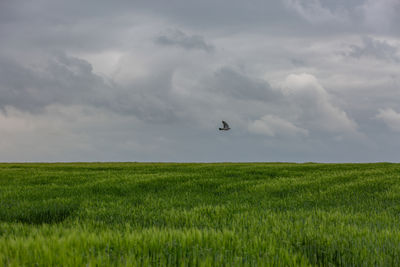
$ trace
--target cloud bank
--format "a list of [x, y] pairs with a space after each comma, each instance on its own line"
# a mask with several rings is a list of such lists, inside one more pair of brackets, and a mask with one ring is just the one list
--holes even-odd
[[[273, 2], [255, 1], [250, 4], [242, 1], [220, 1], [126, 2], [110, 3], [106, 1], [43, 1], [35, 3], [24, 1], [0, 2], [0, 35], [5, 36], [0, 45], [0, 161], [281, 161], [397, 161], [399, 124], [400, 82], [400, 37], [398, 12], [400, 7], [398, 1], [341, 0], [337, 1], [315, 0], [311, 1], [287, 0]], [[233, 130], [224, 133], [217, 131], [222, 119], [228, 121]]]

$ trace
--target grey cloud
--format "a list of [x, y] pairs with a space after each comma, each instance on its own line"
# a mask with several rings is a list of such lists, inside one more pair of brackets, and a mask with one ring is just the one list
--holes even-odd
[[298, 67], [302, 67], [307, 65], [305, 61], [301, 59], [293, 58], [294, 59], [290, 59], [290, 61], [294, 66]]
[[196, 49], [203, 50], [207, 52], [210, 52], [214, 50], [214, 46], [210, 45], [211, 44], [206, 43], [203, 37], [199, 35], [188, 35], [180, 30], [176, 30], [172, 31], [172, 30], [167, 33], [168, 34], [161, 35], [156, 38], [155, 42], [160, 45], [171, 46], [177, 46], [181, 47], [185, 49]]
[[395, 32], [399, 33], [398, 29], [398, 25], [400, 21], [398, 15], [400, 11], [400, 2], [397, 0], [384, 0], [378, 1], [370, 0], [366, 0], [359, 8], [362, 10], [365, 23], [368, 26], [372, 29], [378, 32]]
[[357, 58], [366, 57], [373, 57], [377, 59], [396, 62], [400, 62], [400, 58], [398, 54], [398, 48], [389, 44], [388, 42], [378, 40], [368, 36], [364, 36], [362, 39], [362, 46], [354, 45], [350, 46], [351, 51], [346, 55]]
[[273, 88], [267, 83], [269, 82], [259, 79], [252, 79], [247, 76], [228, 67], [224, 67], [215, 72], [213, 78], [209, 82], [205, 81], [206, 84], [210, 82], [210, 86], [214, 91], [223, 93], [227, 96], [231, 96], [235, 98], [242, 99], [247, 99], [259, 101], [272, 102], [282, 101], [282, 94], [280, 91]]
[[14, 106], [22, 110], [36, 112], [51, 104], [57, 103], [64, 104], [85, 103], [95, 101], [98, 92], [105, 88], [105, 84], [102, 78], [92, 73], [92, 66], [85, 61], [60, 54], [55, 57], [52, 57], [45, 66], [22, 66], [14, 60], [5, 58], [0, 58], [0, 107], [4, 109], [5, 106]]
[[[329, 135], [334, 136], [363, 136], [358, 131], [356, 122], [344, 111], [333, 103], [331, 96], [312, 74], [290, 74], [286, 79], [283, 87], [271, 87], [267, 81], [251, 77], [227, 67], [218, 70], [202, 84], [208, 86], [211, 97], [215, 98], [222, 94], [222, 101], [214, 103], [212, 110], [217, 110], [220, 104], [235, 117], [241, 117], [242, 121], [235, 122], [241, 124], [252, 133], [261, 134], [268, 136], [311, 136], [319, 138]], [[231, 101], [226, 101], [229, 97]]]
[[104, 102], [102, 105], [116, 112], [127, 115], [132, 115], [144, 121], [155, 123], [168, 123], [176, 121], [178, 118], [178, 107], [175, 99], [171, 93], [172, 79], [173, 71], [162, 71], [144, 79], [139, 79], [126, 86], [117, 87], [117, 92], [116, 92], [108, 98], [103, 100]]
[[124, 115], [134, 116], [144, 121], [155, 122], [171, 121], [175, 118], [173, 100], [168, 98], [171, 85], [172, 71], [159, 73], [154, 77], [144, 80], [139, 80], [125, 87], [106, 80], [93, 72], [92, 66], [85, 60], [61, 54], [51, 55], [47, 63], [41, 67], [33, 70], [33, 67], [23, 66], [12, 60], [3, 58], [0, 59], [0, 108], [4, 110], [8, 106], [12, 106], [24, 111], [36, 113], [45, 111], [46, 107], [56, 104], [67, 105], [83, 105], [101, 108]]

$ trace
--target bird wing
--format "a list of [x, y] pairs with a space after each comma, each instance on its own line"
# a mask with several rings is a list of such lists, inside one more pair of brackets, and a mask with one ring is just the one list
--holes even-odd
[[224, 121], [222, 121], [224, 129], [225, 128], [229, 128], [229, 125]]

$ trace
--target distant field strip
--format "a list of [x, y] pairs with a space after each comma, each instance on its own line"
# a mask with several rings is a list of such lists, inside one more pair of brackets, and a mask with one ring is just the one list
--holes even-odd
[[0, 266], [7, 266], [368, 266], [400, 266], [400, 164], [381, 163], [371, 164], [338, 164], [242, 163], [188, 164], [165, 163], [90, 163], [23, 164], [2, 163], [0, 167]]

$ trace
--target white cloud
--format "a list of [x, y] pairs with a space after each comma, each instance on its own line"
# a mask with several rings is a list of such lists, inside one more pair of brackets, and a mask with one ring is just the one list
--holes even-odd
[[249, 131], [252, 133], [270, 136], [272, 137], [284, 135], [282, 136], [293, 136], [300, 135], [304, 136], [308, 135], [308, 131], [296, 126], [290, 122], [280, 118], [274, 115], [264, 115], [261, 119], [251, 122], [248, 127]]
[[288, 75], [284, 84], [284, 91], [287, 96], [296, 106], [298, 118], [309, 128], [318, 131], [323, 131], [342, 134], [353, 134], [357, 133], [357, 124], [349, 118], [345, 111], [342, 110], [331, 102], [331, 98], [327, 91], [320, 85], [318, 81], [313, 75], [305, 73], [300, 74], [292, 74]]
[[376, 116], [376, 118], [383, 120], [384, 123], [392, 130], [398, 132], [400, 132], [400, 113], [398, 113], [394, 110], [391, 108], [388, 108], [384, 109], [379, 109], [379, 113]]
[[300, 16], [310, 22], [315, 22], [317, 23], [331, 21], [342, 21], [346, 18], [345, 14], [332, 11], [328, 8], [322, 6], [321, 2], [318, 0], [285, 0], [285, 4], [290, 8], [294, 9]]

